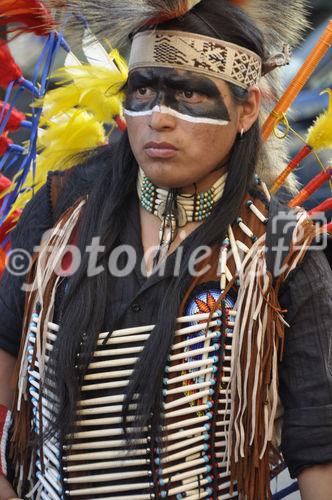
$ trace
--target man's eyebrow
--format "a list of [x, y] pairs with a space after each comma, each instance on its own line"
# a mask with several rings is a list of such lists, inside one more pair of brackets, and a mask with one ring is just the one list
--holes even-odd
[[174, 74], [174, 75], [165, 76], [164, 81], [171, 87], [180, 88], [182, 89], [186, 87], [199, 92], [215, 97], [219, 97], [221, 96], [220, 92], [215, 83], [211, 80], [207, 78], [188, 75], [188, 76]]
[[160, 78], [160, 77], [155, 74], [154, 74], [152, 70], [144, 70], [140, 71], [136, 71], [132, 73], [129, 77], [128, 81], [129, 85], [133, 84], [135, 85], [140, 84], [144, 85], [145, 84], [153, 84], [157, 83]]
[[138, 85], [157, 85], [162, 79], [170, 88], [181, 89], [188, 88], [195, 91], [200, 92], [209, 96], [222, 98], [222, 96], [216, 84], [209, 78], [197, 76], [192, 74], [186, 75], [178, 75], [177, 73], [173, 72], [166, 74], [164, 68], [146, 68], [134, 71], [129, 78], [129, 84]]

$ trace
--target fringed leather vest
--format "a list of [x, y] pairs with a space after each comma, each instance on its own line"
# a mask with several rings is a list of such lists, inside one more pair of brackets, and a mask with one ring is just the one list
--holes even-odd
[[[54, 301], [60, 277], [55, 272], [56, 266], [64, 256], [66, 246], [70, 241], [86, 201], [80, 200], [62, 216], [53, 232], [43, 244], [31, 276], [35, 291], [27, 295], [24, 332], [21, 348], [12, 445], [12, 454], [16, 469], [16, 484], [19, 494], [29, 494], [35, 498], [60, 500], [64, 498], [132, 500], [158, 498], [195, 500], [205, 498], [226, 499], [245, 497], [249, 500], [265, 500], [270, 497], [270, 476], [275, 440], [275, 422], [278, 404], [278, 357], [282, 352], [284, 322], [277, 298], [278, 288], [303, 257], [305, 244], [313, 239], [313, 229], [304, 212], [298, 214], [296, 228], [284, 271], [275, 283], [266, 266], [265, 245], [268, 211], [263, 201], [247, 196], [243, 203], [240, 216], [229, 230], [228, 237], [219, 248], [215, 247], [209, 260], [211, 268], [207, 275], [193, 280], [181, 305], [167, 365], [163, 367], [163, 428], [166, 439], [163, 447], [151, 448], [149, 426], [130, 448], [123, 433], [121, 414], [126, 388], [136, 363], [154, 325], [139, 325], [133, 328], [98, 334], [92, 359], [85, 374], [77, 407], [75, 434], [66, 437], [61, 447], [58, 438], [43, 436], [43, 430], [53, 418], [57, 403], [49, 363], [59, 327], [52, 322]], [[219, 280], [221, 286], [190, 302], [189, 298], [202, 280], [206, 282]], [[129, 425], [135, 426], [135, 402], [130, 407]], [[32, 436], [38, 436], [37, 444], [26, 453]], [[54, 249], [50, 254], [46, 252], [49, 245]], [[45, 385], [45, 373], [49, 376]]]

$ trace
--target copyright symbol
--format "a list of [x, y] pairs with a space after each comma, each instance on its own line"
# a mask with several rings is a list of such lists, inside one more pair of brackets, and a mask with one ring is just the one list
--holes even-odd
[[8, 272], [14, 276], [24, 276], [30, 269], [32, 263], [32, 259], [30, 253], [23, 249], [15, 249], [10, 251], [7, 257], [6, 268]]

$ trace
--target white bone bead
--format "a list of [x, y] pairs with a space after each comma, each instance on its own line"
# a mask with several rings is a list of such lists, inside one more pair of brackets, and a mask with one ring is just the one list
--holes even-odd
[[80, 472], [92, 470], [97, 470], [117, 468], [126, 467], [134, 467], [142, 465], [145, 466], [149, 465], [149, 461], [142, 459], [134, 459], [130, 460], [119, 460], [108, 462], [95, 462], [88, 464], [83, 464], [65, 467], [64, 468], [65, 472]]
[[[92, 408], [85, 409], [79, 410], [77, 411], [77, 415], [95, 415], [109, 413], [121, 413], [122, 409], [122, 405], [116, 405], [112, 406], [107, 406]], [[131, 410], [135, 410], [138, 406], [133, 404], [129, 406], [130, 411]]]
[[177, 453], [170, 456], [167, 456], [163, 458], [163, 463], [171, 463], [177, 460], [178, 460], [195, 455], [195, 453], [197, 453], [201, 452], [205, 450], [205, 446], [204, 444], [193, 447], [191, 449], [182, 451]]
[[[207, 335], [201, 335], [178, 343], [172, 345], [172, 351], [175, 351], [181, 348], [189, 347], [189, 346], [193, 345], [198, 344], [207, 340], [211, 340], [217, 337], [217, 333], [211, 333]], [[211, 322], [210, 327], [211, 329], [214, 325]], [[217, 322], [212, 322], [215, 323]]]
[[181, 394], [181, 393], [190, 392], [188, 391], [203, 389], [208, 387], [212, 387], [211, 381], [207, 381], [207, 382], [181, 386], [173, 389], [167, 390], [166, 389], [164, 393], [166, 397], [170, 395]]
[[236, 244], [238, 248], [246, 254], [249, 252], [249, 248], [242, 242], [240, 240], [236, 240]]
[[[122, 457], [140, 456], [145, 454], [148, 452], [144, 449], [139, 449], [131, 450], [119, 449], [114, 451], [96, 452], [91, 452], [75, 454], [66, 454], [63, 458], [64, 461], [78, 461], [93, 460], [118, 459], [120, 455]], [[85, 445], [81, 443], [72, 446], [70, 450], [97, 449], [99, 449], [98, 444], [100, 443], [85, 443]], [[103, 444], [103, 448], [114, 447], [118, 445], [114, 445], [112, 441], [106, 441]], [[126, 444], [124, 441], [119, 441], [120, 447]]]
[[94, 390], [92, 391], [98, 390], [111, 389], [127, 387], [129, 383], [129, 381], [114, 381], [116, 382], [112, 382], [96, 384], [85, 385], [81, 387], [81, 391], [89, 391]]
[[167, 441], [169, 442], [180, 439], [181, 440], [184, 438], [188, 437], [192, 437], [206, 433], [207, 431], [205, 426], [202, 426], [194, 428], [190, 428], [186, 430], [181, 429], [181, 430], [174, 433], [170, 433], [167, 437]]
[[189, 358], [190, 358], [201, 355], [208, 354], [212, 352], [216, 352], [216, 348], [212, 346], [207, 347], [199, 349], [195, 349], [183, 352], [178, 354], [172, 355], [170, 357], [170, 362]]
[[187, 373], [187, 374], [172, 378], [167, 380], [166, 384], [169, 385], [177, 384], [184, 381], [189, 380], [191, 380], [194, 376], [195, 378], [211, 374], [213, 371], [213, 367], [212, 367], [196, 371], [193, 373]]
[[[121, 337], [130, 335], [134, 335], [144, 333], [150, 332], [154, 329], [154, 325], [145, 325], [147, 326], [137, 327], [131, 328], [113, 331], [111, 335], [112, 338]], [[99, 340], [103, 340], [105, 339], [109, 336], [109, 332], [104, 332], [99, 334], [98, 338]]]
[[203, 467], [185, 472], [179, 474], [175, 474], [171, 479], [171, 483], [178, 482], [176, 481], [181, 481], [185, 479], [197, 477], [198, 475], [202, 475], [207, 473], [206, 467], [207, 466]]
[[185, 484], [181, 486], [175, 488], [171, 488], [168, 493], [170, 494], [168, 495], [174, 495], [188, 491], [190, 489], [196, 488], [199, 486], [203, 486], [210, 483], [209, 482], [207, 479], [202, 479], [199, 484], [198, 481], [195, 481], [191, 483]]
[[112, 368], [118, 366], [128, 366], [135, 365], [138, 360], [138, 358], [128, 358], [124, 359], [118, 359], [107, 361], [103, 361], [93, 362], [89, 364], [88, 370], [107, 368]]
[[97, 483], [105, 481], [114, 481], [144, 477], [148, 476], [146, 470], [141, 471], [136, 471], [124, 472], [122, 471], [118, 473], [98, 474], [90, 474], [92, 475], [73, 477], [63, 479], [68, 484], [83, 484], [88, 482], [91, 483]]
[[[110, 356], [110, 357], [115, 356], [120, 356], [139, 353], [143, 351], [144, 347], [131, 347], [129, 348], [118, 349], [100, 350], [95, 352], [94, 354], [94, 358]], [[123, 362], [126, 360], [121, 359], [122, 363], [127, 364]]]
[[82, 407], [97, 405], [108, 404], [117, 403], [121, 403], [125, 400], [125, 395], [121, 394], [121, 395], [108, 396], [102, 397], [83, 400], [80, 400], [78, 403], [79, 406]]
[[127, 379], [132, 376], [133, 370], [120, 370], [118, 371], [112, 371], [105, 373], [104, 372], [98, 373], [89, 374], [85, 375], [84, 379], [85, 381], [109, 379], [118, 378], [123, 378]]
[[195, 437], [191, 439], [187, 439], [183, 441], [179, 442], [176, 442], [176, 443], [172, 445], [168, 445], [162, 453], [168, 453], [185, 448], [193, 444], [202, 443], [203, 439], [201, 435]]
[[198, 465], [203, 465], [201, 464], [206, 463], [204, 459], [204, 457], [198, 459], [190, 461], [185, 461], [179, 464], [178, 464], [168, 467], [162, 469], [162, 472], [164, 476], [171, 474], [178, 471], [184, 470], [188, 468], [194, 467]]
[[182, 416], [189, 414], [195, 414], [201, 411], [206, 411], [208, 406], [204, 405], [196, 405], [198, 406], [186, 408], [169, 412], [166, 413], [166, 418], [172, 418]]
[[[74, 433], [73, 437], [74, 439], [91, 438], [111, 436], [121, 436], [125, 433], [124, 432], [122, 428], [118, 428], [120, 429], [109, 429], [90, 431], [80, 431], [76, 433]], [[129, 427], [128, 431], [133, 431]]]
[[[75, 423], [79, 426], [90, 426], [109, 425], [113, 425], [117, 424], [122, 425], [122, 418], [121, 416], [119, 417], [95, 418], [93, 419], [79, 420]], [[128, 417], [127, 420], [129, 422], [133, 422], [135, 419], [135, 417]]]
[[189, 362], [169, 367], [168, 370], [169, 373], [175, 373], [180, 371], [191, 370], [201, 367], [206, 366], [213, 365], [215, 361], [211, 358], [203, 360], [190, 362]]
[[185, 427], [194, 425], [206, 422], [209, 420], [209, 416], [199, 416], [201, 417], [197, 417], [190, 419], [188, 419], [170, 424], [167, 424], [167, 425], [163, 427], [168, 431], [185, 428]]
[[[112, 493], [118, 493], [118, 492], [131, 490], [132, 491], [148, 489], [151, 486], [150, 483], [138, 483], [134, 484], [124, 484], [115, 486], [111, 486], [99, 487], [79, 489], [70, 491], [66, 491], [67, 496], [72, 496], [89, 495], [91, 500], [95, 494]], [[133, 497], [133, 500], [136, 498], [137, 497]], [[119, 497], [122, 498], [124, 497]]]
[[123, 343], [127, 343], [144, 342], [150, 337], [150, 334], [143, 334], [141, 335], [136, 335], [130, 336], [118, 337], [114, 338], [112, 337], [108, 340], [106, 344], [104, 342], [104, 340], [98, 340], [97, 342], [97, 346], [103, 345], [108, 345], [106, 346], [113, 345], [119, 345]]
[[164, 407], [167, 410], [195, 401], [198, 399], [203, 399], [209, 396], [210, 394], [209, 390], [205, 391], [202, 391], [192, 395], [186, 397], [180, 398], [174, 401], [165, 404]]

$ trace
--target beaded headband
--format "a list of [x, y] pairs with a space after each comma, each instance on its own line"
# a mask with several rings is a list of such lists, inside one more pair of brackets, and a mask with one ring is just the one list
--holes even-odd
[[222, 79], [246, 89], [259, 83], [262, 72], [262, 60], [258, 55], [251, 51], [235, 44], [221, 40], [201, 35], [179, 31], [161, 30], [154, 30], [137, 33], [133, 40], [129, 64], [129, 70], [145, 67], [168, 67], [190, 71]]

